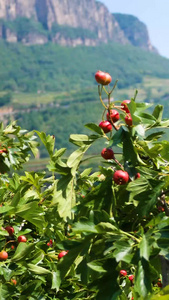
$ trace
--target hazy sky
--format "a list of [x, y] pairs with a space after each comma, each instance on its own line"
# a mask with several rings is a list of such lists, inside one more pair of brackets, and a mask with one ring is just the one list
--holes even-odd
[[110, 12], [116, 12], [130, 14], [134, 15], [147, 25], [151, 42], [157, 48], [161, 55], [165, 56], [169, 58], [169, 0], [98, 0], [106, 5]]

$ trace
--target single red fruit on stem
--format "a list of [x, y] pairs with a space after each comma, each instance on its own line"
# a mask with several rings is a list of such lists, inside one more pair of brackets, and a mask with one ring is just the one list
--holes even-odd
[[2, 250], [0, 253], [0, 261], [4, 261], [7, 260], [8, 256], [8, 253], [6, 251]]
[[118, 111], [112, 109], [112, 111], [111, 109], [109, 114], [109, 111], [106, 115], [108, 121], [111, 121], [111, 119], [114, 123], [118, 121], [120, 117], [119, 113], [118, 112]]
[[105, 132], [103, 133], [107, 133], [111, 131], [112, 130], [112, 126], [110, 122], [108, 121], [101, 121], [99, 125], [99, 127]]
[[132, 283], [134, 279], [134, 275], [129, 275], [128, 278]]
[[117, 170], [117, 172], [116, 170], [113, 176], [113, 179], [115, 183], [119, 185], [123, 185], [127, 183], [129, 180], [129, 174], [125, 171], [121, 170]]
[[130, 114], [127, 114], [125, 118], [125, 121], [128, 126], [132, 126], [132, 118]]
[[67, 251], [63, 251], [65, 250], [61, 251], [58, 255], [58, 258], [59, 260], [69, 252]]
[[22, 235], [17, 238], [19, 239], [17, 239], [19, 243], [22, 242], [26, 242], [27, 240], [27, 238], [23, 235]]
[[11, 249], [14, 250], [15, 248], [14, 244], [13, 246], [12, 244]]
[[127, 113], [129, 113], [130, 112], [127, 105], [128, 104], [132, 101], [130, 100], [123, 100], [123, 102], [121, 104], [121, 109], [125, 111]]
[[161, 280], [162, 279], [158, 279], [157, 283], [158, 287], [162, 288], [163, 286]]
[[114, 159], [114, 153], [112, 149], [107, 148], [103, 148], [103, 150], [101, 152], [101, 156], [105, 159]]
[[120, 272], [120, 277], [127, 276], [127, 271], [125, 270], [120, 270], [119, 274]]
[[108, 85], [111, 81], [112, 79], [109, 73], [105, 72], [99, 70], [99, 72], [98, 70], [95, 74], [95, 78], [97, 82], [98, 83], [104, 85]]
[[11, 226], [6, 226], [5, 229], [9, 234], [9, 235], [13, 235], [14, 233], [14, 228]]
[[11, 281], [15, 286], [17, 283], [18, 282], [14, 279], [11, 279]]
[[141, 175], [139, 174], [141, 173], [136, 173], [135, 178], [135, 179], [139, 179]]

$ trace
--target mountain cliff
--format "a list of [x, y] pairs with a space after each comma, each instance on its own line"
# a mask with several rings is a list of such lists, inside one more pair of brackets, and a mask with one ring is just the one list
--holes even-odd
[[[108, 10], [105, 5], [100, 2], [93, 0], [0, 0], [0, 38], [7, 40], [9, 42], [21, 42], [26, 45], [37, 44], [43, 44], [50, 41], [65, 46], [75, 46], [80, 45], [95, 46], [101, 43], [107, 43], [110, 41], [117, 42], [121, 44], [132, 44], [154, 52], [154, 49], [150, 43], [148, 34], [145, 29], [143, 33], [141, 29], [142, 24], [138, 19], [138, 25], [136, 31], [133, 31], [132, 26], [127, 29], [122, 26], [121, 18], [117, 15], [112, 15]], [[136, 36], [141, 36], [141, 39], [134, 37]]]

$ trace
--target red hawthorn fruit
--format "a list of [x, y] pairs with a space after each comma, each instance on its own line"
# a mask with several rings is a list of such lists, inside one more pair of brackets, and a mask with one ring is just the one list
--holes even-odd
[[99, 127], [105, 132], [103, 133], [107, 133], [111, 131], [112, 130], [112, 126], [110, 122], [108, 121], [101, 121], [99, 125]]
[[114, 159], [114, 153], [112, 149], [107, 148], [103, 148], [103, 150], [101, 152], [101, 156], [105, 159]]
[[123, 100], [123, 102], [121, 104], [121, 109], [125, 111], [127, 113], [129, 113], [130, 112], [127, 105], [128, 104], [132, 101], [130, 100]]
[[6, 226], [5, 229], [9, 234], [9, 235], [13, 235], [14, 233], [14, 228], [11, 226]]
[[125, 270], [120, 270], [119, 275], [120, 273], [120, 277], [127, 276], [127, 271]]
[[110, 114], [108, 111], [106, 115], [108, 121], [111, 121], [111, 119], [114, 123], [118, 121], [120, 117], [120, 116], [117, 110], [112, 110], [114, 109], [110, 110]]
[[162, 288], [163, 286], [161, 280], [162, 279], [158, 279], [157, 283], [158, 287]]
[[8, 153], [8, 150], [5, 148], [1, 149], [0, 148], [0, 153]]
[[69, 252], [67, 251], [63, 251], [65, 250], [61, 251], [58, 255], [58, 258], [59, 260]]
[[27, 240], [27, 238], [23, 235], [22, 235], [17, 238], [19, 239], [17, 239], [19, 243], [22, 242], [26, 242]]
[[164, 207], [160, 206], [158, 206], [158, 211], [160, 212], [164, 212]]
[[53, 242], [51, 238], [50, 240], [47, 244], [47, 246], [52, 247], [53, 246]]
[[8, 253], [6, 251], [2, 250], [0, 253], [0, 261], [4, 261], [7, 260], [8, 256]]
[[15, 248], [14, 244], [13, 246], [12, 244], [11, 249], [14, 250]]
[[141, 173], [136, 173], [135, 178], [135, 179], [139, 179], [141, 175], [139, 174]]
[[132, 118], [130, 114], [127, 114], [125, 118], [125, 121], [128, 126], [132, 126]]
[[132, 283], [134, 279], [134, 275], [129, 275], [128, 278]]
[[11, 281], [15, 286], [17, 283], [18, 282], [14, 279], [11, 279]]
[[108, 85], [111, 81], [112, 79], [109, 73], [105, 72], [99, 70], [99, 72], [98, 70], [95, 74], [95, 78], [97, 82], [98, 83], [104, 85]]
[[113, 176], [113, 179], [115, 183], [119, 185], [123, 185], [127, 183], [129, 180], [129, 174], [125, 171], [121, 170], [117, 170], [117, 172], [116, 170]]

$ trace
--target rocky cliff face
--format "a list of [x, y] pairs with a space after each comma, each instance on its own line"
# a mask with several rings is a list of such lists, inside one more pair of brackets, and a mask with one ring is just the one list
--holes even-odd
[[[0, 36], [10, 42], [14, 42], [19, 41], [29, 45], [32, 44], [41, 44], [49, 41], [67, 46], [83, 45], [94, 46], [100, 43], [106, 43], [110, 41], [118, 42], [122, 44], [132, 44], [131, 40], [119, 23], [117, 18], [109, 12], [107, 8], [101, 3], [94, 0], [0, 0]], [[29, 24], [29, 26], [25, 26], [27, 21]], [[68, 34], [71, 28], [71, 35]], [[151, 46], [146, 48], [150, 50]]]

